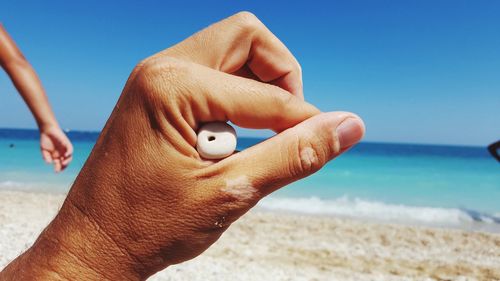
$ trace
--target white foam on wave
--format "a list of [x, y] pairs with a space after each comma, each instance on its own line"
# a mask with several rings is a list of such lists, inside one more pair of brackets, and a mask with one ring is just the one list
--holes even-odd
[[58, 183], [44, 182], [23, 182], [8, 180], [4, 181], [0, 181], [0, 190], [18, 191], [37, 192], [46, 192], [53, 193], [51, 192], [58, 193], [64, 192], [67, 190], [67, 186], [63, 184]]
[[[428, 207], [411, 206], [396, 204], [388, 204], [380, 202], [363, 200], [358, 198], [351, 198], [344, 196], [339, 198], [330, 200], [326, 200], [315, 197], [305, 198], [280, 198], [272, 197], [262, 200], [258, 205], [266, 210], [289, 211], [310, 214], [335, 215], [335, 216], [373, 220], [409, 224], [413, 224], [439, 226], [460, 227], [478, 222], [477, 218], [473, 217], [465, 210], [450, 208]], [[487, 223], [496, 223], [486, 218], [480, 222]]]
[[28, 187], [28, 184], [20, 182], [7, 180], [8, 181], [4, 181], [0, 182], [0, 189], [5, 189], [20, 188], [24, 188]]

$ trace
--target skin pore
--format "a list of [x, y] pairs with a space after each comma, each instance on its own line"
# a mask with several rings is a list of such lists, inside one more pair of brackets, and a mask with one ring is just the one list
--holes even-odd
[[[281, 187], [311, 174], [359, 141], [365, 132], [360, 117], [348, 112], [321, 112], [303, 99], [301, 69], [293, 55], [253, 14], [242, 12], [216, 23], [182, 42], [139, 63], [132, 72], [117, 104], [86, 163], [78, 176], [57, 216], [42, 233], [32, 247], [6, 267], [0, 274], [1, 280], [144, 280], [161, 269], [197, 257], [217, 240], [230, 225], [256, 204], [260, 199]], [[204, 161], [196, 151], [196, 133], [201, 124], [212, 121], [229, 121], [241, 127], [258, 129], [269, 128], [277, 133], [274, 137], [219, 161]]]
[[48, 163], [52, 163], [56, 172], [62, 171], [68, 166], [72, 159], [73, 148], [71, 143], [60, 127], [51, 108], [47, 97], [40, 81], [33, 68], [23, 55], [20, 50], [4, 28], [0, 22], [0, 65], [8, 74], [16, 88], [34, 116], [40, 132], [40, 146], [43, 159]]

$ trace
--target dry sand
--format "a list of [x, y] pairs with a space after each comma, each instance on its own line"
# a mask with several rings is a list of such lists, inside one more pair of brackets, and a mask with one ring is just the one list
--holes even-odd
[[[155, 275], [149, 280], [500, 280], [500, 234], [466, 232], [459, 230], [438, 229], [370, 223], [336, 218], [304, 216], [257, 211], [252, 211], [231, 227], [216, 244], [199, 257], [191, 261], [171, 267]], [[63, 200], [65, 195], [42, 194], [0, 191], [0, 269], [32, 243], [43, 228], [54, 216]]]

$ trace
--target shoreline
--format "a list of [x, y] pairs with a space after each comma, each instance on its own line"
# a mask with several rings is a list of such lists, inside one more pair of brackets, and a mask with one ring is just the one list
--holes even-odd
[[[500, 280], [500, 234], [475, 232], [461, 230], [369, 222], [352, 219], [261, 210], [257, 209], [250, 212], [232, 225], [219, 241], [194, 260], [173, 266], [153, 276], [151, 280], [356, 280]], [[0, 269], [31, 245], [41, 231], [54, 216], [65, 198], [65, 194], [37, 193], [22, 191], [0, 191]]]
[[331, 219], [337, 219], [345, 221], [349, 221], [354, 223], [365, 224], [383, 225], [397, 227], [407, 227], [421, 229], [429, 229], [459, 231], [470, 233], [479, 233], [500, 235], [500, 226], [481, 222], [475, 222], [465, 225], [449, 225], [433, 224], [403, 221], [394, 221], [378, 218], [369, 218], [357, 217], [345, 215], [323, 214], [316, 213], [312, 214], [298, 211], [280, 210], [272, 210], [262, 207], [256, 206], [252, 212], [266, 213], [287, 216], [308, 218]]
[[[386, 208], [405, 208], [410, 209], [414, 213], [431, 211], [437, 211], [452, 212], [454, 216], [448, 218], [438, 214], [429, 214], [432, 219], [439, 218], [439, 221], [419, 220], [409, 216], [394, 217], [394, 210], [389, 210], [388, 218], [383, 214], [374, 212], [369, 215], [356, 213], [345, 213], [345, 205], [340, 212], [332, 212], [328, 209], [321, 211], [312, 211], [305, 209], [296, 208], [294, 200], [312, 200], [315, 202], [309, 202], [312, 207], [317, 208], [318, 203], [327, 204], [337, 204], [333, 201], [323, 200], [316, 197], [303, 198], [285, 197], [274, 197], [270, 196], [257, 204], [253, 209], [253, 211], [286, 215], [302, 216], [320, 218], [337, 218], [364, 223], [384, 224], [389, 225], [443, 229], [458, 230], [469, 232], [476, 232], [500, 234], [500, 213], [489, 214], [468, 209], [456, 208], [418, 206], [394, 204], [390, 204], [374, 201], [363, 201], [364, 203], [380, 205]], [[59, 190], [52, 188], [36, 188], [16, 189], [0, 188], [0, 194], [7, 192], [15, 193], [18, 192], [32, 194], [40, 194], [66, 197], [68, 188], [64, 188]], [[277, 206], [272, 204], [277, 201], [282, 201]], [[349, 206], [348, 207], [354, 208], [357, 206]], [[450, 218], [450, 222], [445, 220]], [[458, 219], [457, 216], [463, 216]], [[300, 202], [302, 206], [304, 202]], [[472, 214], [468, 214], [469, 210]]]

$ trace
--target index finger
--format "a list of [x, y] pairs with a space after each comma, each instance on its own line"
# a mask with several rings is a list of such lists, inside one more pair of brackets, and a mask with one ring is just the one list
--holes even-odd
[[248, 12], [241, 12], [212, 25], [174, 46], [159, 53], [155, 56], [170, 56], [189, 61], [228, 73], [240, 74], [248, 68], [260, 81], [269, 83], [284, 89], [303, 100], [302, 72], [299, 63], [287, 48], [256, 16]]

